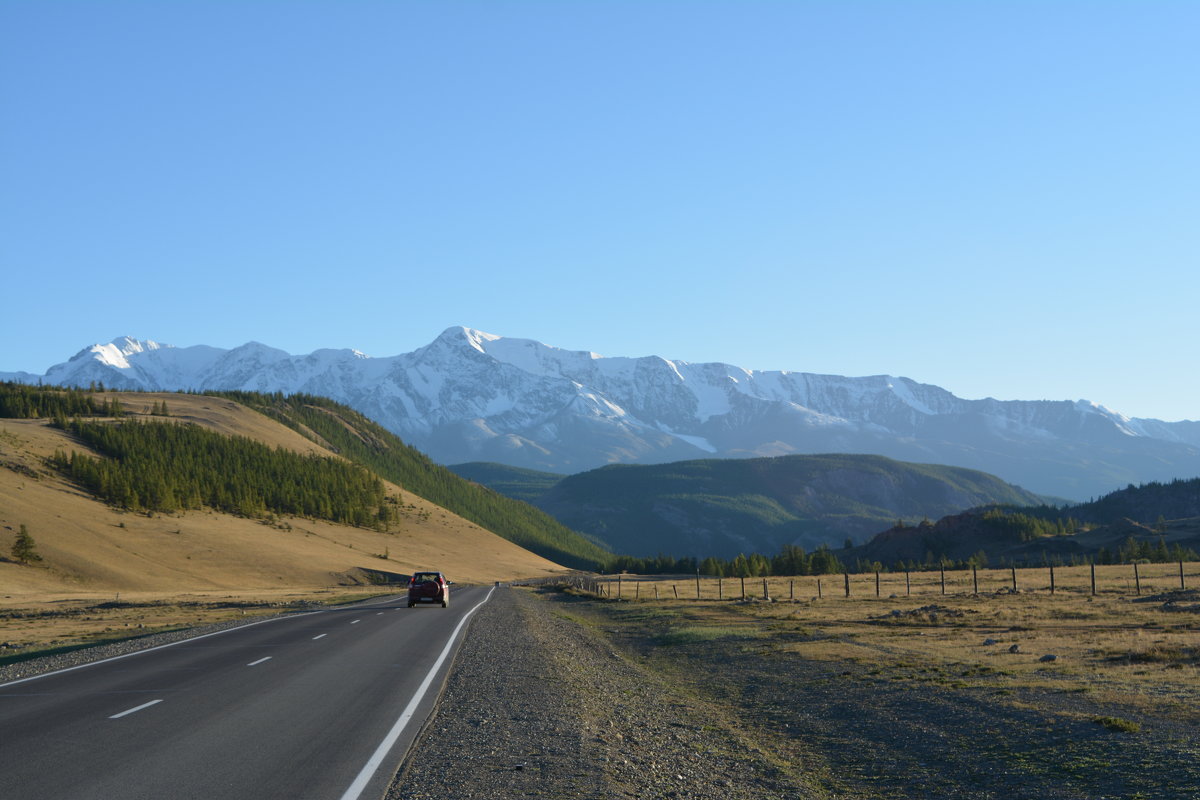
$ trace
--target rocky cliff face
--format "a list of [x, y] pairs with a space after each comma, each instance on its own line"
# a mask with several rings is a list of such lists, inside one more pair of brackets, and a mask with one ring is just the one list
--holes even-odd
[[656, 357], [611, 358], [455, 327], [413, 353], [374, 359], [352, 350], [320, 350], [300, 357], [253, 342], [228, 351], [206, 346], [179, 348], [128, 338], [88, 348], [41, 376], [14, 374], [0, 378], [84, 386], [94, 382], [121, 389], [172, 390], [247, 390], [324, 395], [352, 406], [443, 463], [486, 460], [568, 474], [616, 462], [658, 463], [700, 457], [739, 457], [828, 452], [875, 453], [909, 461], [941, 463], [984, 470], [1043, 494], [1082, 500], [1131, 483], [1200, 475], [1200, 423], [1131, 419], [1090, 402], [963, 400], [938, 387], [886, 375], [857, 378], [782, 371], [753, 371], [719, 363], [693, 364]]

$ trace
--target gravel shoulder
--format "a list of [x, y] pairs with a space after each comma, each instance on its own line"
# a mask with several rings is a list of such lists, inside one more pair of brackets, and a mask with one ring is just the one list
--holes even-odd
[[459, 652], [436, 711], [387, 795], [388, 800], [424, 800], [428, 798], [689, 798], [722, 800], [835, 797], [796, 761], [767, 746], [725, 714], [609, 643], [604, 634], [562, 613], [575, 600], [544, 599], [521, 589], [499, 591], [478, 613]]

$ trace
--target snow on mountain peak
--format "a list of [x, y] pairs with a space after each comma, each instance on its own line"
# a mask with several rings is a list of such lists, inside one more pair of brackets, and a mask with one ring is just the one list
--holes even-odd
[[892, 393], [905, 404], [919, 413], [928, 416], [933, 416], [935, 412], [913, 394], [911, 383], [907, 378], [894, 378], [886, 375], [887, 387]]
[[1095, 414], [1106, 418], [1122, 433], [1128, 436], [1146, 436], [1150, 435], [1146, 427], [1140, 422], [1096, 402], [1082, 399], [1075, 402], [1075, 406], [1080, 412]]
[[486, 343], [494, 342], [501, 339], [502, 337], [464, 326], [451, 326], [443, 331], [436, 339], [434, 343], [441, 343], [456, 346], [465, 345], [482, 353], [486, 353]]
[[80, 354], [91, 354], [96, 361], [106, 365], [121, 369], [126, 369], [130, 367], [128, 357], [139, 353], [172, 347], [149, 340], [140, 340], [127, 336], [116, 338], [110, 344], [95, 344]]
[[462, 330], [469, 344], [481, 352], [486, 352], [486, 343], [494, 342], [500, 340], [502, 337], [474, 329], [464, 327]]

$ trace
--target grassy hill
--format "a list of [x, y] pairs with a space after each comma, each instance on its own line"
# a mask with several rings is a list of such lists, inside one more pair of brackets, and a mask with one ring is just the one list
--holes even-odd
[[[426, 568], [441, 569], [457, 581], [487, 581], [553, 573], [561, 567], [464, 518], [375, 472], [359, 486], [378, 502], [365, 525], [346, 524], [333, 506], [324, 518], [270, 510], [263, 505], [223, 511], [205, 503], [193, 509], [185, 492], [171, 511], [147, 503], [151, 498], [140, 496], [136, 504], [116, 499], [104, 502], [52, 464], [57, 454], [109, 465], [121, 460], [105, 443], [85, 441], [80, 433], [53, 426], [56, 414], [110, 414], [92, 418], [101, 424], [190, 425], [223, 438], [239, 437], [262, 447], [253, 458], [281, 451], [318, 462], [339, 480], [370, 472], [359, 465], [345, 473], [348, 460], [311, 432], [306, 436], [230, 398], [195, 395], [122, 393], [74, 393], [98, 404], [95, 408], [1, 407], [3, 413], [27, 415], [0, 419], [0, 585], [7, 600], [36, 594], [120, 597], [248, 594], [268, 596], [315, 592]], [[42, 560], [30, 566], [17, 563], [8, 556], [22, 525], [33, 538]], [[378, 507], [385, 504], [395, 513], [380, 521]]]
[[810, 549], [825, 543], [840, 547], [847, 538], [862, 540], [901, 519], [935, 518], [982, 504], [995, 503], [1032, 504], [1043, 499], [985, 473], [967, 469], [900, 462], [874, 455], [818, 455], [736, 460], [701, 460], [659, 465], [614, 465], [564, 478], [535, 500], [538, 506], [572, 528], [597, 538], [616, 552], [649, 557], [659, 552], [680, 556], [731, 558], [740, 552], [776, 553], [786, 544], [797, 543]]
[[249, 393], [230, 393], [220, 395], [238, 401], [284, 424], [306, 437], [416, 494], [449, 510], [531, 551], [565, 566], [588, 569], [598, 568], [612, 558], [612, 554], [535, 507], [463, 478], [446, 468], [436, 464], [421, 452], [405, 444], [398, 437], [350, 408], [325, 398], [303, 395], [284, 396]]

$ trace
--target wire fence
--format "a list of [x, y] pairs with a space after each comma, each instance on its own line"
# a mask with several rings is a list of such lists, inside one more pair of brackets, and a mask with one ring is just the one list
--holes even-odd
[[1146, 595], [1200, 587], [1200, 562], [1140, 563], [1114, 565], [1053, 566], [994, 569], [944, 569], [784, 577], [742, 577], [602, 575], [575, 575], [567, 579], [546, 579], [560, 583], [566, 582], [578, 590], [611, 599], [648, 601], [699, 600], [717, 601], [752, 600], [793, 601], [841, 597], [851, 598], [1042, 592], [1047, 593]]

